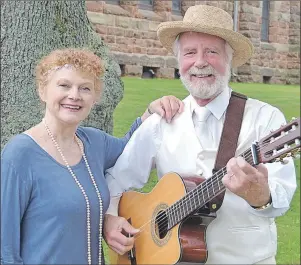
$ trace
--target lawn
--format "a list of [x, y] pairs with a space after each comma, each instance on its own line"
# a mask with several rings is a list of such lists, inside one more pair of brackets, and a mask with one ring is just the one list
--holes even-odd
[[[129, 128], [134, 119], [142, 114], [151, 101], [165, 95], [174, 95], [181, 99], [185, 98], [188, 94], [181, 84], [180, 80], [168, 80], [156, 79], [150, 80], [134, 78], [123, 78], [125, 90], [123, 99], [116, 108], [114, 115], [114, 136], [122, 136]], [[293, 200], [291, 207], [285, 216], [280, 217], [276, 220], [278, 228], [278, 245], [277, 264], [300, 264], [300, 181], [300, 160], [296, 160], [296, 167], [298, 182], [298, 188]], [[299, 86], [278, 85], [258, 84], [250, 84], [234, 83], [230, 86], [238, 92], [245, 94], [250, 97], [258, 99], [267, 102], [283, 111], [288, 121], [293, 117], [300, 117], [300, 90]], [[156, 182], [155, 172], [153, 172], [150, 180], [147, 186], [143, 190], [148, 191]]]

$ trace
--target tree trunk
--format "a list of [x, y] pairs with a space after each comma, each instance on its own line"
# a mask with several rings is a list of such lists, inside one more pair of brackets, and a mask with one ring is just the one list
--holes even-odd
[[27, 129], [40, 122], [43, 112], [35, 86], [34, 72], [36, 63], [40, 58], [55, 49], [67, 47], [87, 47], [103, 59], [106, 67], [105, 80], [105, 86], [101, 102], [95, 106], [88, 118], [84, 121], [83, 125], [96, 127], [112, 134], [113, 126], [113, 112], [123, 95], [123, 84], [120, 78], [120, 70], [118, 64], [110, 54], [108, 49], [93, 29], [87, 17], [85, 4], [84, 0], [59, 1], [54, 0], [44, 1], [5, 1], [1, 1], [1, 149], [10, 137]]

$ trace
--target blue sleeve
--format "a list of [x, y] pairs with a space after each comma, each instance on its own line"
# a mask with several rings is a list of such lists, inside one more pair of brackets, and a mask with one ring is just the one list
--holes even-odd
[[142, 123], [141, 119], [140, 117], [136, 119], [131, 126], [130, 130], [128, 131], [122, 139], [126, 141], [126, 143], [127, 143], [133, 134], [136, 130]]
[[108, 135], [107, 136], [105, 140], [105, 151], [106, 156], [104, 168], [105, 170], [113, 166], [120, 155], [123, 151], [125, 146], [135, 131], [142, 123], [141, 118], [137, 118], [131, 126], [130, 130], [127, 132], [123, 138], [118, 138]]
[[20, 173], [19, 169], [19, 173], [11, 163], [12, 162], [6, 161], [5, 156], [1, 158], [1, 264], [23, 264], [21, 253], [21, 224], [22, 218], [30, 201], [30, 197], [32, 184], [31, 180], [23, 176]]

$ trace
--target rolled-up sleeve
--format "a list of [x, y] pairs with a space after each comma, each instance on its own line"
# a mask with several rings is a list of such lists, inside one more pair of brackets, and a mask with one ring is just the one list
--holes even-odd
[[[288, 163], [284, 165], [279, 162], [277, 162], [266, 164], [268, 171], [268, 180], [272, 201], [271, 206], [261, 210], [256, 210], [250, 207], [250, 211], [254, 214], [259, 216], [266, 217], [274, 218], [283, 215], [289, 209], [292, 199], [297, 187], [296, 178], [296, 174], [295, 169], [294, 162], [291, 158], [287, 158]], [[278, 109], [274, 108], [268, 123], [266, 127], [261, 129], [260, 138], [261, 138], [280, 128], [280, 126], [286, 123], [285, 117]], [[263, 108], [261, 118], [267, 118], [264, 114], [264, 110]]]
[[141, 118], [137, 118], [133, 123], [130, 128], [130, 130], [126, 133], [124, 137], [120, 138], [115, 137], [108, 134], [106, 134], [105, 143], [105, 152], [106, 156], [105, 161], [105, 166], [104, 164], [105, 169], [112, 167], [115, 163], [117, 159], [123, 151], [127, 143], [132, 136], [133, 134], [136, 130], [141, 124], [142, 123]]
[[[106, 179], [110, 192], [111, 197], [120, 197], [124, 191], [134, 188], [142, 188], [147, 182], [151, 171], [155, 166], [155, 158], [158, 150], [161, 143], [160, 122], [161, 117], [157, 115], [152, 115], [152, 117], [148, 118], [135, 132], [127, 144], [123, 152], [119, 157], [114, 166], [106, 171]], [[111, 200], [114, 204], [114, 199]]]
[[11, 164], [6, 162], [5, 159], [1, 159], [1, 264], [23, 264], [21, 253], [21, 225], [22, 219], [30, 200], [32, 185], [32, 180], [27, 176], [23, 175], [15, 169], [15, 167]]

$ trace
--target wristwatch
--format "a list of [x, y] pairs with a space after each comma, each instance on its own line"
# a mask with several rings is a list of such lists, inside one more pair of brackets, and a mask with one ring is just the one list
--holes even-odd
[[261, 210], [265, 209], [270, 206], [271, 206], [272, 202], [272, 197], [270, 194], [270, 199], [269, 200], [265, 205], [261, 206], [252, 206], [251, 204], [251, 207], [257, 210]]

